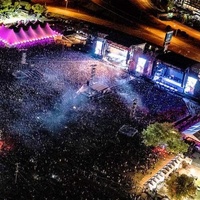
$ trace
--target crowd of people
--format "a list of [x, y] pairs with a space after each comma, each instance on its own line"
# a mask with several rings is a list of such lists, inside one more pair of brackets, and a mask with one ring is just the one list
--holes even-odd
[[[5, 199], [118, 199], [139, 199], [134, 189], [138, 185], [132, 178], [134, 173], [140, 172], [145, 173], [154, 166], [159, 158], [157, 154], [143, 144], [140, 135], [141, 131], [151, 123], [158, 122], [175, 122], [188, 114], [187, 106], [181, 98], [158, 88], [140, 77], [135, 77], [130, 80], [124, 71], [82, 52], [66, 49], [59, 45], [49, 45], [31, 48], [26, 51], [26, 64], [20, 64], [21, 52], [19, 51], [16, 56], [9, 57], [2, 52], [1, 57], [1, 71], [5, 72], [5, 65], [9, 76], [1, 80], [0, 101], [0, 129], [5, 137], [12, 137], [13, 148], [2, 157], [0, 163], [2, 170], [0, 187], [2, 192], [1, 196]], [[91, 84], [96, 82], [106, 84], [111, 88], [111, 92], [100, 97], [91, 99], [81, 94], [77, 95], [79, 88], [89, 80]], [[119, 134], [118, 130], [125, 124], [129, 124], [139, 131], [134, 137]], [[26, 76], [22, 78], [11, 76], [15, 70], [23, 72]], [[135, 99], [137, 100], [134, 115], [130, 115], [133, 108], [132, 104]], [[91, 79], [91, 65], [95, 65], [95, 76]]]

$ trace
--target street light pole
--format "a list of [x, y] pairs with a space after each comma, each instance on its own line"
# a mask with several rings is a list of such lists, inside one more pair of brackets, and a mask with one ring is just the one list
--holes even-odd
[[16, 163], [16, 167], [15, 176], [15, 185], [17, 183], [18, 177], [19, 167], [19, 163]]
[[68, 6], [68, 0], [65, 0], [66, 4], [66, 9]]

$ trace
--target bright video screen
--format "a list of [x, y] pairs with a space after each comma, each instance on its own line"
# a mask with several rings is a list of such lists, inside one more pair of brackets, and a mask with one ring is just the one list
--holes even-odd
[[102, 50], [102, 45], [103, 45], [102, 41], [98, 41], [96, 42], [95, 51], [96, 56], [97, 55], [101, 55], [102, 53], [101, 54]]
[[136, 67], [136, 72], [143, 73], [144, 72], [144, 68], [146, 63], [146, 59], [139, 57], [138, 60]]
[[193, 96], [194, 92], [195, 86], [197, 82], [197, 79], [192, 77], [188, 77], [185, 88], [185, 93], [192, 94]]

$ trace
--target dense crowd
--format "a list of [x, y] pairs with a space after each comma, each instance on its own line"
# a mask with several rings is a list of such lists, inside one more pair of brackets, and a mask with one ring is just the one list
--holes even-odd
[[[144, 146], [140, 137], [140, 133], [149, 123], [166, 121], [171, 122], [177, 121], [188, 114], [187, 107], [181, 98], [156, 87], [142, 78], [134, 77], [130, 80], [125, 72], [107, 64], [87, 54], [63, 48], [62, 46], [49, 45], [45, 47], [35, 47], [27, 50], [27, 64], [20, 65], [20, 53], [11, 57], [1, 55], [1, 76], [4, 76], [5, 65], [9, 76], [1, 80], [0, 101], [0, 127], [5, 138], [14, 138], [8, 141], [13, 149], [2, 155], [0, 163], [1, 171], [1, 198], [6, 199], [100, 199], [138, 199], [134, 189], [137, 185], [131, 177], [136, 172], [146, 173], [148, 169], [153, 168], [159, 157], [151, 149]], [[90, 99], [82, 94], [76, 95], [81, 86], [91, 79], [91, 65], [97, 66], [93, 81], [107, 85], [111, 88], [111, 92], [99, 98]], [[118, 133], [118, 129], [125, 124], [129, 124], [139, 131], [133, 138]], [[25, 74], [25, 78], [12, 77], [12, 73], [19, 70]], [[137, 100], [135, 114], [131, 115], [133, 99]]]

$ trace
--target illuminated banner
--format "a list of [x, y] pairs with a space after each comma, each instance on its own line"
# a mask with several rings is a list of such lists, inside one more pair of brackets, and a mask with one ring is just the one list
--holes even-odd
[[164, 52], [168, 51], [167, 50], [173, 35], [173, 31], [168, 31], [165, 36], [164, 42], [163, 47], [164, 45]]
[[172, 40], [173, 32], [174, 31], [170, 31], [166, 33], [164, 41], [164, 46], [166, 44], [170, 44], [171, 38]]

